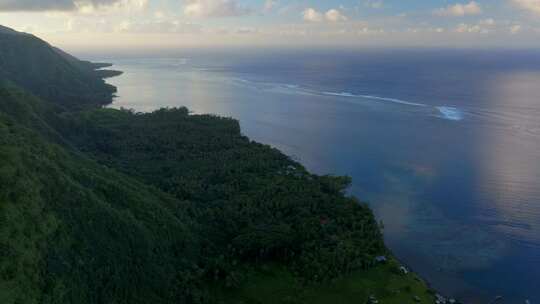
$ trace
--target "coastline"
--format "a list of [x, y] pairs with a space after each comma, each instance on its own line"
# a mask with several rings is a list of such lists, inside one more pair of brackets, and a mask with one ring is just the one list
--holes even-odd
[[[0, 278], [0, 298], [15, 303], [34, 302], [45, 296], [64, 301], [40, 280], [88, 296], [85, 303], [93, 303], [97, 297], [115, 302], [174, 302], [188, 294], [204, 297], [214, 283], [231, 290], [237, 287], [254, 298], [230, 303], [279, 304], [281, 280], [294, 279], [296, 291], [304, 288], [309, 300], [294, 303], [386, 304], [463, 303], [496, 303], [528, 304], [539, 302], [540, 271], [533, 266], [538, 258], [540, 205], [534, 204], [539, 195], [540, 144], [534, 100], [540, 100], [540, 78], [535, 72], [537, 55], [518, 51], [468, 50], [366, 50], [359, 48], [347, 53], [337, 49], [289, 50], [280, 46], [276, 54], [243, 47], [229, 52], [219, 48], [207, 52], [184, 49], [158, 50], [80, 50], [83, 61], [32, 35], [0, 27], [0, 114], [4, 159], [1, 178], [7, 186], [0, 193], [5, 199], [0, 245], [8, 254], [0, 262], [5, 275]], [[82, 271], [72, 271], [65, 260]], [[520, 147], [509, 154], [508, 147]], [[263, 295], [275, 301], [259, 300]]]
[[102, 79], [106, 79], [116, 77], [121, 75], [125, 72], [121, 71], [112, 69], [107, 69], [113, 66], [115, 64], [104, 62], [91, 62], [92, 67], [94, 72], [96, 76]]
[[[432, 288], [432, 286], [429, 281], [422, 277], [411, 267], [402, 261], [393, 253], [389, 247], [385, 244], [386, 249], [388, 253], [388, 257], [389, 263], [397, 262], [406, 272], [401, 274], [407, 275], [411, 275], [415, 280], [420, 282], [425, 285], [427, 290], [432, 293], [433, 299], [430, 303], [441, 304], [458, 304], [463, 302], [457, 300], [451, 297], [444, 296], [436, 290]], [[101, 68], [96, 72], [103, 71], [110, 71], [108, 75], [101, 78], [106, 79], [120, 76], [124, 73], [123, 71], [109, 70], [105, 70], [102, 68], [109, 68], [115, 65], [111, 63], [94, 63]], [[109, 106], [113, 104], [114, 100], [117, 96], [113, 96], [113, 99]], [[280, 153], [284, 153], [280, 151]]]
[[[414, 270], [414, 267], [412, 267], [408, 264], [403, 261], [390, 250], [388, 249], [392, 258], [394, 259], [401, 265], [421, 279], [428, 289], [432, 290], [435, 296], [435, 304], [463, 304], [464, 302], [457, 298], [453, 296], [444, 295], [444, 294], [432, 286], [431, 282]], [[384, 244], [388, 247], [388, 245]]]

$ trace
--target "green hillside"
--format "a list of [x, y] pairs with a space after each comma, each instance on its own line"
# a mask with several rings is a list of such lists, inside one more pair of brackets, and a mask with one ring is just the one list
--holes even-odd
[[[184, 296], [183, 285], [177, 281], [189, 272], [198, 255], [191, 223], [186, 211], [187, 205], [153, 188], [98, 164], [75, 151], [50, 142], [37, 132], [17, 122], [20, 117], [36, 115], [24, 111], [16, 116], [1, 114], [0, 119], [0, 207], [0, 303], [148, 303], [169, 303]], [[20, 94], [2, 88], [0, 92], [0, 101], [13, 104], [27, 102]]]
[[[313, 175], [296, 162], [271, 147], [253, 142], [242, 135], [237, 121], [208, 115], [190, 115], [187, 109], [165, 109], [146, 114], [88, 106], [100, 104], [108, 99], [89, 102], [85, 94], [68, 101], [38, 98], [33, 86], [25, 86], [31, 77], [25, 69], [19, 69], [20, 75], [0, 84], [0, 303], [13, 304], [40, 303], [306, 303], [310, 302], [365, 303], [371, 295], [392, 303], [417, 300], [426, 303], [434, 301], [426, 286], [413, 275], [401, 275], [397, 263], [391, 259], [384, 265], [375, 263], [376, 255], [388, 255], [377, 223], [366, 205], [344, 194], [349, 182], [349, 178]], [[0, 58], [9, 57], [23, 40], [9, 40], [9, 45], [0, 44]], [[56, 95], [65, 98], [77, 91], [90, 90], [72, 83], [69, 93]], [[44, 87], [59, 85], [63, 80], [51, 76], [49, 84], [43, 80]], [[36, 60], [36, 70], [55, 70]], [[65, 64], [79, 75], [85, 75], [76, 64]]]
[[105, 83], [99, 73], [95, 71], [96, 66], [88, 62], [81, 61], [51, 46], [47, 43], [32, 35], [16, 32], [3, 26], [0, 30], [0, 80], [8, 80], [20, 86], [38, 96], [46, 100], [74, 108], [79, 108], [89, 105], [102, 105], [112, 102], [112, 95], [115, 91], [114, 87]]

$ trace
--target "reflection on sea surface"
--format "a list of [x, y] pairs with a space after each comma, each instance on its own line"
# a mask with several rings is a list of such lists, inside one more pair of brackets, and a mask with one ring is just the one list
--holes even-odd
[[[456, 279], [448, 285], [448, 291], [492, 297], [491, 290], [506, 291], [510, 294], [518, 294], [515, 285], [534, 291], [536, 282], [540, 279], [536, 265], [540, 265], [540, 146], [538, 96], [540, 85], [540, 73], [520, 73], [497, 76], [485, 83], [491, 88], [485, 100], [490, 104], [479, 106], [464, 107], [464, 111], [471, 114], [467, 127], [459, 132], [460, 140], [446, 143], [448, 150], [452, 151], [454, 157], [439, 163], [425, 163], [428, 158], [422, 158], [423, 166], [404, 164], [402, 168], [409, 168], [411, 172], [389, 179], [388, 188], [397, 191], [395, 195], [378, 197], [376, 208], [378, 214], [387, 221], [385, 233], [396, 250], [412, 260], [426, 273], [437, 270], [441, 273], [428, 275], [443, 280]], [[409, 184], [417, 178], [422, 180], [417, 184]], [[463, 149], [456, 149], [451, 145], [462, 145]], [[445, 190], [439, 187], [442, 180], [444, 185]], [[457, 168], [445, 168], [449, 164]], [[411, 191], [423, 191], [423, 193], [411, 193]]]
[[479, 179], [480, 187], [491, 190], [478, 192], [489, 194], [481, 203], [480, 207], [484, 209], [485, 214], [495, 213], [498, 221], [491, 224], [499, 231], [505, 234], [509, 239], [524, 242], [540, 243], [540, 189], [537, 182], [540, 178], [540, 112], [534, 92], [540, 88], [540, 73], [516, 73], [497, 78], [491, 98], [494, 108], [502, 119], [503, 129], [496, 133], [490, 131], [489, 127], [483, 128], [479, 139], [483, 148], [479, 157], [480, 174]]

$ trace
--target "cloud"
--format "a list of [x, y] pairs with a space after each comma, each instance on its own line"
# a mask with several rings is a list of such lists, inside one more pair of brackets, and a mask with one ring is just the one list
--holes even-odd
[[0, 11], [70, 11], [91, 10], [109, 7], [132, 6], [140, 8], [145, 7], [147, 3], [147, 0], [0, 0]]
[[147, 20], [138, 22], [124, 21], [117, 25], [114, 30], [117, 32], [138, 33], [155, 33], [162, 34], [166, 33], [187, 34], [196, 34], [202, 32], [202, 26], [195, 24], [182, 22], [177, 20]]
[[520, 25], [514, 25], [512, 26], [511, 26], [509, 30], [511, 34], [516, 34], [518, 33], [522, 30], [522, 26]]
[[481, 25], [489, 26], [493, 26], [496, 25], [496, 21], [492, 18], [487, 18], [489, 19], [480, 20], [479, 23]]
[[319, 22], [323, 21], [323, 14], [312, 8], [308, 8], [304, 10], [302, 14], [305, 21], [314, 22]]
[[339, 10], [335, 9], [331, 9], [329, 10], [325, 13], [320, 12], [313, 8], [308, 8], [303, 11], [302, 15], [304, 20], [310, 22], [323, 22], [321, 21], [336, 22], [346, 21], [349, 19], [344, 15]]
[[242, 7], [234, 0], [188, 0], [184, 8], [184, 15], [195, 18], [223, 17], [229, 17], [245, 15], [251, 12], [249, 9]]
[[334, 22], [346, 21], [349, 19], [338, 10], [336, 9], [330, 9], [325, 13], [325, 17], [327, 21]]
[[151, 34], [198, 34], [203, 32], [204, 28], [200, 25], [175, 19], [168, 20], [155, 18], [135, 19], [129, 19], [128, 15], [126, 19], [96, 17], [93, 15], [73, 15], [66, 20], [63, 29], [58, 31], [64, 33], [100, 33]]
[[455, 32], [460, 33], [481, 33], [482, 31], [482, 29], [480, 25], [470, 25], [463, 23], [461, 23], [456, 27]]
[[490, 18], [490, 19], [479, 20], [476, 24], [470, 24], [462, 23], [457, 26], [454, 30], [454, 32], [461, 33], [468, 33], [489, 34], [499, 32], [500, 28], [495, 20]]
[[88, 33], [92, 32], [105, 33], [109, 33], [113, 31], [113, 24], [104, 18], [97, 18], [79, 17], [77, 18], [69, 18], [65, 23], [65, 31], [75, 33]]
[[463, 17], [469, 15], [478, 15], [482, 13], [482, 8], [477, 2], [473, 1], [467, 4], [458, 4], [447, 6], [446, 8], [442, 8], [435, 10], [434, 14], [440, 16], [459, 17]]
[[514, 4], [521, 8], [540, 15], [540, 0], [511, 0]]

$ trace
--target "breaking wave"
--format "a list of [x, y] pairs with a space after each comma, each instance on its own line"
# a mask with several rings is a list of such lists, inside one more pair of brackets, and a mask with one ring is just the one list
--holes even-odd
[[369, 95], [355, 94], [348, 92], [342, 92], [320, 91], [305, 88], [298, 85], [292, 84], [268, 83], [254, 82], [244, 79], [236, 78], [232, 81], [244, 85], [249, 85], [254, 88], [283, 93], [294, 94], [326, 96], [331, 96], [345, 98], [359, 98], [387, 102], [409, 106], [427, 108], [431, 108], [430, 115], [436, 116], [436, 117], [452, 121], [459, 121], [464, 119], [465, 113], [461, 110], [455, 107], [449, 106], [432, 106], [425, 104], [408, 101], [395, 98], [377, 96], [375, 95]]
[[445, 119], [457, 121], [462, 120], [464, 117], [464, 113], [460, 110], [454, 107], [443, 106], [436, 107], [436, 108], [440, 113], [441, 117]]

